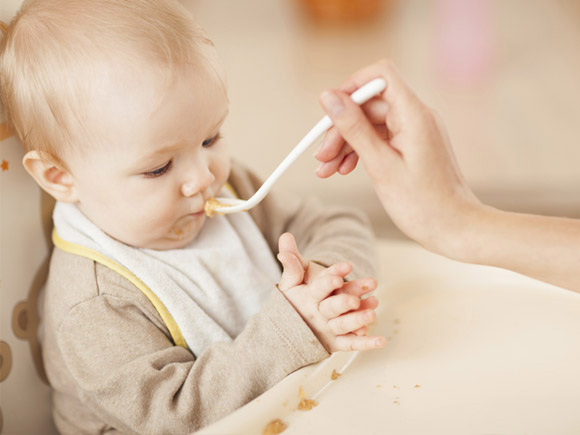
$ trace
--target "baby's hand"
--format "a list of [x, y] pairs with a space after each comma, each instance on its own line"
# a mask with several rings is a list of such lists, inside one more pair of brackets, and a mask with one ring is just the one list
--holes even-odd
[[375, 320], [376, 315], [375, 311], [379, 301], [373, 296], [364, 299], [360, 298], [376, 288], [377, 282], [371, 278], [355, 280], [345, 283], [344, 278], [351, 272], [351, 265], [346, 262], [338, 263], [327, 268], [304, 261], [299, 253], [293, 236], [287, 232], [280, 237], [278, 259], [282, 263], [284, 270], [278, 287], [312, 330], [319, 340], [329, 352], [374, 349], [383, 347], [385, 343], [384, 337], [376, 336], [366, 336], [367, 326]]

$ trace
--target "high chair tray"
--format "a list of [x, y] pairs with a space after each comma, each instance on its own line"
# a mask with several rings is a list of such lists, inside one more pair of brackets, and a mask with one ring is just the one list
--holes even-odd
[[[459, 263], [428, 252], [411, 242], [383, 241], [379, 245], [380, 266], [378, 296], [381, 304], [372, 332], [387, 336], [385, 349], [360, 353], [336, 353], [326, 360], [295, 372], [261, 396], [222, 420], [199, 432], [203, 434], [262, 434], [267, 424], [274, 419], [281, 419], [287, 427], [282, 434], [557, 434], [579, 434], [580, 428], [580, 295], [501, 269]], [[318, 404], [310, 410], [297, 410], [301, 397], [315, 400]], [[342, 374], [333, 380], [332, 371]]]

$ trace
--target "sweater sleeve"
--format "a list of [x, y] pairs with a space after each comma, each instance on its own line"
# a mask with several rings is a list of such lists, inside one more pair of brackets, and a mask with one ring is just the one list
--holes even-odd
[[66, 368], [72, 376], [82, 400], [101, 421], [123, 433], [190, 433], [230, 413], [259, 395], [288, 374], [304, 366], [322, 360], [329, 355], [299, 316], [275, 287], [260, 313], [251, 318], [243, 332], [231, 343], [214, 343], [196, 359], [189, 351], [172, 343], [165, 328], [159, 326], [160, 318], [151, 319], [151, 312], [143, 308], [139, 290], [102, 266], [96, 264], [98, 295], [75, 305], [64, 317], [57, 331], [57, 342]]
[[[363, 212], [349, 207], [325, 205], [311, 197], [302, 198], [275, 188], [254, 208], [249, 212], [265, 237], [272, 251], [276, 254], [278, 250], [277, 244], [279, 236], [286, 231], [292, 233], [296, 240], [299, 249], [306, 259], [328, 266], [341, 261], [347, 261], [352, 264], [353, 270], [348, 279], [376, 276], [376, 248], [374, 244], [374, 237], [369, 220]], [[230, 182], [240, 197], [247, 199], [262, 185], [262, 181], [251, 172], [234, 162]]]

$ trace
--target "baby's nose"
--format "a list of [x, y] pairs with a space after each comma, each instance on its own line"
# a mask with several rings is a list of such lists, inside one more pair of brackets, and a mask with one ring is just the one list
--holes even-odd
[[195, 195], [200, 192], [204, 192], [215, 181], [215, 177], [207, 166], [203, 165], [202, 167], [198, 166], [191, 176], [187, 181], [183, 183], [181, 187], [181, 191], [184, 196], [189, 197]]

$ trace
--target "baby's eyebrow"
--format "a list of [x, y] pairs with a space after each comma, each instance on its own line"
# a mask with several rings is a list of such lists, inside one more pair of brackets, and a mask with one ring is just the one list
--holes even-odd
[[[138, 166], [145, 166], [154, 162], [156, 157], [161, 155], [168, 154], [182, 147], [183, 143], [181, 141], [170, 144], [166, 146], [163, 146], [148, 154], [139, 159]], [[221, 117], [216, 124], [213, 125], [209, 130], [210, 134], [214, 134], [215, 130], [222, 125], [226, 118], [229, 113], [229, 109], [226, 109]]]
[[213, 132], [216, 129], [224, 122], [226, 118], [229, 113], [229, 108], [226, 108], [226, 109], [219, 121], [209, 130]]

